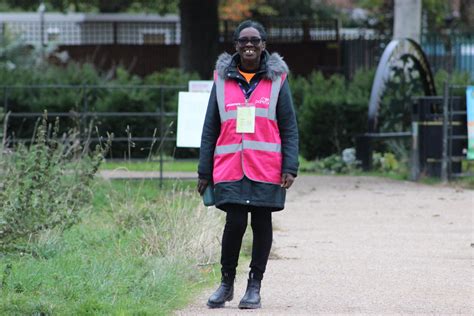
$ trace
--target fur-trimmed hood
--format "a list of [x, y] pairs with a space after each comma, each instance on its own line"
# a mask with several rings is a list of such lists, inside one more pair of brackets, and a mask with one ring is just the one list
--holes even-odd
[[[262, 60], [260, 68], [265, 71], [263, 76], [273, 81], [283, 74], [289, 72], [288, 66], [283, 59], [278, 53], [274, 53], [270, 54], [265, 50], [262, 54]], [[216, 68], [218, 76], [222, 78], [226, 78], [229, 68], [235, 68], [239, 59], [238, 53], [231, 55], [227, 53], [222, 53], [218, 58], [216, 64]]]

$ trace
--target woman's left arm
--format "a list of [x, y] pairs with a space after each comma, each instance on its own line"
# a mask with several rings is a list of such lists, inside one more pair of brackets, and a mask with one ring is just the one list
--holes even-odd
[[299, 164], [298, 159], [298, 144], [299, 140], [297, 122], [290, 89], [287, 78], [285, 80], [280, 91], [276, 111], [277, 119], [282, 145], [282, 174], [291, 174], [296, 178]]

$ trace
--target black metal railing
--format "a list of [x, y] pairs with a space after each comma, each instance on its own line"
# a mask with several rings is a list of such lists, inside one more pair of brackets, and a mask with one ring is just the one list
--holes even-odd
[[433, 71], [444, 70], [448, 72], [452, 72], [454, 71], [467, 73], [470, 77], [474, 79], [474, 32], [468, 33], [443, 34], [435, 33], [422, 34], [421, 45], [424, 51], [427, 56]]
[[[339, 32], [340, 26], [337, 19], [319, 20], [295, 18], [265, 18], [259, 20], [266, 29], [268, 41], [274, 43], [284, 43], [301, 42], [327, 40], [337, 41], [341, 38]], [[221, 42], [233, 42], [233, 33], [240, 22], [228, 20], [224, 20], [220, 22], [219, 30]]]
[[[107, 132], [115, 133], [112, 142], [112, 149], [108, 159], [125, 158], [132, 160], [140, 160], [149, 159], [160, 162], [160, 179], [163, 179], [163, 163], [167, 161], [164, 156], [170, 156], [175, 151], [178, 91], [186, 91], [187, 86], [141, 85], [137, 86], [131, 85], [117, 86], [105, 85], [24, 85], [20, 86], [0, 86], [0, 107], [3, 113], [9, 113], [2, 124], [3, 130], [3, 142], [8, 146], [13, 146], [19, 142], [31, 142], [40, 118], [44, 115], [43, 110], [48, 110], [48, 118], [60, 117], [61, 133], [73, 128], [78, 131], [79, 140], [93, 145], [103, 140]], [[129, 109], [122, 107], [104, 106], [114, 102], [122, 102], [125, 106], [129, 105]], [[130, 95], [130, 99], [122, 100], [118, 98]], [[62, 107], [57, 104], [63, 100]]]
[[[75, 122], [76, 127], [83, 128], [87, 127], [91, 120], [99, 121], [102, 127], [108, 127], [104, 118], [119, 118], [123, 124], [119, 125], [125, 127], [127, 123], [138, 123], [140, 128], [144, 128], [143, 122], [128, 121], [123, 118], [138, 118], [155, 123], [143, 132], [149, 134], [154, 128], [165, 129], [171, 119], [176, 120], [178, 92], [185, 90], [187, 86], [175, 85], [82, 85], [53, 84], [49, 85], [32, 85], [0, 86], [0, 99], [4, 113], [10, 112], [6, 133], [12, 141], [27, 141], [32, 133], [31, 122], [17, 122], [17, 119], [30, 120], [42, 116], [43, 110], [48, 110], [49, 116], [69, 118]], [[120, 137], [120, 132], [115, 128], [117, 142], [128, 137]], [[141, 137], [137, 140], [149, 141], [151, 137]]]
[[445, 84], [443, 95], [418, 97], [414, 98], [411, 116], [412, 122], [410, 131], [385, 133], [365, 133], [356, 137], [356, 147], [357, 159], [361, 161], [363, 170], [370, 170], [372, 166], [372, 158], [373, 146], [376, 142], [400, 138], [411, 138], [410, 155], [410, 178], [416, 181], [421, 176], [439, 177], [444, 181], [459, 177], [474, 176], [473, 172], [465, 168], [468, 164], [462, 163], [467, 160], [467, 115], [465, 91], [467, 87], [463, 85], [451, 85]]

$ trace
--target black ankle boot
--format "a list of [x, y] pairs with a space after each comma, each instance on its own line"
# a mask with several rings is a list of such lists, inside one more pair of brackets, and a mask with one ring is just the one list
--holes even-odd
[[244, 296], [241, 300], [238, 307], [240, 309], [254, 309], [261, 308], [260, 287], [261, 289], [261, 280], [253, 279], [248, 279], [248, 283], [245, 295]]
[[233, 299], [234, 289], [234, 277], [224, 276], [223, 275], [221, 283], [219, 287], [208, 299], [207, 306], [211, 308], [219, 308], [224, 307], [226, 301], [230, 301]]

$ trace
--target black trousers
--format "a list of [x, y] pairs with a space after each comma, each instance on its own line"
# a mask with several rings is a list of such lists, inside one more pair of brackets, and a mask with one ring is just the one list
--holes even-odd
[[262, 280], [268, 260], [271, 248], [273, 235], [271, 211], [259, 208], [255, 208], [243, 205], [232, 205], [226, 208], [226, 222], [223, 234], [221, 258], [222, 274], [231, 278], [235, 277], [236, 270], [243, 237], [246, 230], [248, 219], [248, 214], [251, 213], [251, 225], [253, 233], [252, 254], [249, 277], [255, 279]]

